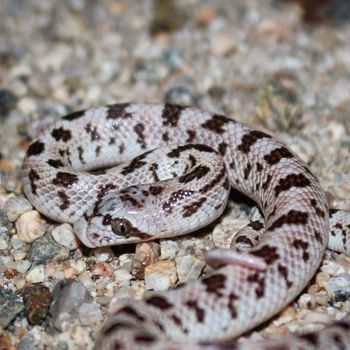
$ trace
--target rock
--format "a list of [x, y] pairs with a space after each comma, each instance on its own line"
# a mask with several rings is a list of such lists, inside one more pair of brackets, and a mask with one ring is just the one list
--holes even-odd
[[172, 240], [165, 239], [160, 241], [160, 247], [161, 259], [164, 260], [171, 259], [175, 258], [175, 257], [179, 250], [177, 242]]
[[164, 100], [166, 103], [170, 103], [184, 105], [193, 105], [195, 101], [195, 98], [192, 93], [187, 87], [183, 86], [179, 86], [171, 88], [165, 92]]
[[78, 245], [78, 240], [73, 231], [73, 229], [71, 225], [67, 223], [57, 226], [52, 232], [52, 236], [56, 243], [69, 249], [69, 250], [73, 250], [77, 249]]
[[5, 213], [11, 222], [13, 222], [17, 220], [20, 215], [31, 210], [32, 209], [32, 205], [30, 203], [25, 197], [21, 196], [17, 196], [13, 197], [10, 197], [6, 202], [4, 206], [4, 209]]
[[339, 301], [343, 302], [347, 301], [350, 297], [350, 275], [346, 274], [347, 273], [342, 273], [331, 279], [327, 282], [325, 284], [325, 288], [328, 293], [332, 296], [335, 302]]
[[146, 242], [137, 244], [133, 261], [132, 268], [132, 273], [136, 279], [142, 279], [144, 276], [144, 272], [146, 267], [156, 262], [159, 256], [159, 244], [152, 242]]
[[203, 258], [202, 259], [194, 256], [188, 255], [184, 256], [180, 256], [175, 259], [177, 272], [180, 284], [185, 282], [190, 281], [197, 279], [200, 275], [202, 271], [205, 266], [205, 262]]
[[9, 232], [12, 226], [12, 225], [4, 211], [0, 209], [0, 237], [3, 239], [7, 240], [9, 237]]
[[172, 261], [167, 260], [165, 261], [159, 261], [145, 268], [145, 283], [147, 288], [156, 291], [164, 291], [175, 285], [177, 278], [175, 263]]
[[22, 297], [17, 294], [14, 294], [12, 291], [0, 288], [0, 326], [5, 328], [13, 321], [17, 314], [19, 314], [24, 308]]
[[65, 327], [65, 322], [71, 322], [78, 317], [78, 313], [79, 307], [86, 302], [90, 301], [91, 297], [88, 291], [81, 282], [70, 279], [66, 279], [58, 282], [55, 286], [52, 293], [53, 299], [51, 306], [50, 311], [52, 315], [52, 322], [55, 328], [62, 331]]
[[31, 266], [31, 262], [27, 260], [20, 260], [15, 263], [16, 269], [19, 273], [23, 274], [28, 271], [28, 270]]
[[0, 250], [4, 250], [8, 248], [8, 241], [2, 238], [0, 238]]
[[117, 270], [114, 273], [115, 281], [118, 286], [129, 286], [130, 284], [130, 282], [133, 277], [129, 271], [125, 269], [122, 268]]
[[50, 291], [47, 287], [42, 284], [30, 284], [25, 287], [22, 293], [25, 307], [25, 311], [26, 317], [28, 321], [31, 325], [38, 325], [42, 323], [46, 318], [48, 314], [50, 305], [52, 300], [52, 296]]
[[50, 260], [53, 261], [62, 261], [66, 260], [69, 256], [69, 250], [66, 248], [59, 245], [49, 236], [40, 237], [33, 242], [28, 253], [27, 258], [32, 262], [36, 264], [41, 264], [46, 262]]
[[99, 305], [97, 304], [83, 303], [79, 308], [79, 317], [81, 324], [86, 326], [88, 325], [92, 325], [102, 320], [102, 313]]
[[45, 233], [46, 227], [45, 223], [41, 219], [39, 212], [35, 211], [36, 210], [32, 210], [26, 212], [21, 215], [16, 222], [16, 228], [18, 236], [20, 239], [28, 243], [32, 242], [39, 237], [40, 237]]
[[45, 278], [45, 274], [44, 267], [43, 265], [37, 265], [39, 266], [34, 266], [29, 272], [26, 277], [26, 280], [31, 283], [37, 283], [44, 282]]
[[0, 89], [0, 115], [5, 116], [12, 110], [16, 107], [17, 101], [18, 100], [16, 95], [10, 90], [6, 89]]
[[100, 263], [96, 263], [91, 269], [91, 273], [93, 276], [97, 276], [106, 277], [112, 276], [114, 271], [112, 266], [108, 263], [102, 262], [98, 262]]
[[111, 247], [107, 246], [105, 247], [99, 247], [93, 250], [91, 254], [96, 257], [96, 260], [100, 262], [106, 262], [112, 259], [114, 255], [112, 250]]
[[16, 349], [12, 344], [11, 336], [6, 332], [4, 330], [0, 329], [0, 350], [14, 350]]

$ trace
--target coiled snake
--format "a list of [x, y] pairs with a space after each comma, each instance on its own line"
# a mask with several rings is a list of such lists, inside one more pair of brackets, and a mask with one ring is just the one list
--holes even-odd
[[[239, 235], [233, 250], [218, 250], [208, 254], [208, 262], [215, 267], [214, 272], [197, 281], [168, 292], [153, 295], [141, 301], [132, 302], [110, 317], [102, 329], [95, 349], [341, 349], [350, 348], [350, 315], [320, 332], [286, 338], [281, 340], [229, 345], [220, 345], [257, 326], [277, 313], [298, 295], [316, 272], [327, 244], [330, 230], [329, 213], [325, 196], [318, 181], [302, 161], [285, 146], [268, 135], [221, 115], [204, 112], [194, 108], [165, 104], [116, 104], [73, 113], [62, 118], [40, 134], [38, 139], [29, 146], [23, 166], [24, 193], [39, 211], [56, 221], [73, 223], [75, 231], [82, 242], [89, 247], [136, 242], [187, 233], [207, 224], [222, 213], [231, 186], [256, 201], [264, 215], [265, 231], [256, 244], [247, 236]], [[349, 215], [340, 211], [331, 211], [331, 249], [350, 252]], [[97, 174], [87, 170], [114, 166], [123, 163], [109, 171]], [[248, 228], [251, 232], [262, 229], [257, 221]]]

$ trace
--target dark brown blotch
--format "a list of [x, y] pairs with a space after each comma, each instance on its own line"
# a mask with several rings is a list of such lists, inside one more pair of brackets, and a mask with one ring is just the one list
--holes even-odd
[[188, 138], [187, 137], [186, 142], [190, 143], [194, 141], [196, 137], [196, 132], [193, 130], [187, 130]]
[[241, 143], [238, 147], [238, 151], [239, 150], [244, 153], [249, 153], [249, 152], [254, 144], [259, 140], [263, 138], [271, 138], [271, 136], [261, 131], [255, 130], [249, 132], [242, 137]]
[[59, 207], [62, 211], [63, 210], [67, 209], [70, 205], [70, 199], [68, 195], [63, 191], [57, 191], [57, 194], [61, 201], [61, 205], [60, 203]]
[[72, 137], [71, 131], [63, 128], [64, 127], [59, 127], [61, 128], [56, 128], [52, 130], [51, 134], [53, 138], [57, 141], [63, 140], [61, 141], [65, 142], [69, 141]]
[[198, 165], [191, 171], [186, 174], [179, 177], [178, 180], [179, 183], [188, 183], [196, 179], [197, 181], [207, 175], [210, 171], [210, 168], [204, 165]]
[[39, 140], [36, 141], [30, 145], [27, 151], [27, 155], [28, 157], [33, 156], [39, 155], [45, 150], [45, 146], [44, 143]]
[[98, 187], [97, 200], [101, 200], [109, 191], [116, 189], [116, 185], [112, 183], [105, 183], [107, 184], [102, 184]]
[[50, 159], [47, 161], [47, 165], [48, 164], [51, 166], [55, 168], [59, 168], [64, 166], [63, 162], [59, 159]]
[[253, 283], [256, 284], [255, 293], [257, 298], [259, 299], [263, 297], [265, 292], [265, 278], [262, 274], [260, 277], [259, 273], [256, 272], [251, 275], [248, 276], [247, 280], [249, 283]]
[[217, 175], [208, 183], [199, 190], [200, 193], [206, 193], [213, 188], [213, 187], [218, 185], [223, 178], [225, 178], [226, 174], [226, 169], [224, 166]]
[[164, 187], [155, 185], [149, 187], [149, 193], [153, 195], [154, 196], [156, 196], [162, 193], [164, 189]]
[[219, 155], [225, 156], [228, 146], [228, 144], [224, 142], [220, 143], [218, 147], [218, 152], [221, 154]]
[[287, 288], [289, 288], [291, 287], [293, 283], [288, 279], [288, 271], [287, 267], [284, 266], [279, 264], [277, 268], [279, 273], [285, 281], [286, 283]]
[[280, 257], [278, 253], [277, 252], [277, 247], [270, 246], [266, 244], [260, 248], [249, 253], [253, 255], [262, 258], [266, 263], [267, 264], [271, 264], [276, 261]]
[[312, 198], [310, 201], [311, 206], [313, 207], [316, 213], [319, 217], [324, 218], [326, 214], [325, 213], [318, 205], [316, 200]]
[[276, 197], [282, 192], [287, 191], [291, 188], [294, 187], [301, 188], [306, 187], [311, 185], [311, 182], [304, 174], [300, 173], [298, 174], [290, 174], [288, 175], [284, 178], [280, 179], [278, 183], [274, 189]]
[[130, 118], [132, 117], [131, 113], [127, 112], [126, 109], [129, 105], [128, 103], [123, 103], [121, 104], [112, 104], [107, 106], [107, 115], [106, 119], [123, 119]]
[[181, 113], [186, 107], [180, 105], [172, 104], [165, 104], [162, 113], [163, 125], [166, 126], [176, 127], [180, 118], [181, 114]]
[[128, 315], [142, 322], [146, 319], [145, 318], [139, 314], [137, 312], [131, 305], [123, 307], [120, 311], [119, 309], [118, 313], [123, 313]]
[[207, 129], [216, 133], [221, 134], [225, 132], [226, 131], [224, 127], [227, 124], [231, 122], [235, 123], [234, 122], [233, 120], [226, 117], [222, 115], [214, 114], [211, 118], [204, 123], [202, 125], [203, 128]]
[[252, 169], [252, 165], [249, 163], [248, 163], [244, 170], [244, 179], [247, 180]]
[[84, 151], [82, 147], [80, 146], [77, 147], [78, 152], [78, 156], [81, 163], [84, 164], [85, 164], [85, 161], [83, 157], [84, 153]]
[[145, 300], [148, 305], [151, 305], [158, 308], [162, 310], [167, 310], [172, 308], [173, 306], [174, 305], [167, 301], [167, 299], [159, 295], [154, 295], [156, 296], [152, 296]]
[[225, 289], [225, 285], [226, 279], [225, 275], [221, 274], [214, 274], [209, 276], [202, 279], [202, 283], [203, 283], [208, 293], [214, 294], [221, 298], [222, 294], [221, 290]]
[[195, 312], [198, 322], [202, 323], [204, 319], [205, 313], [204, 309], [200, 308], [196, 300], [190, 300], [185, 303], [186, 307], [187, 306]]
[[258, 231], [262, 230], [264, 228], [264, 224], [260, 221], [259, 220], [255, 220], [255, 221], [250, 222], [248, 226], [252, 228], [253, 230]]
[[125, 166], [121, 172], [123, 175], [127, 175], [142, 167], [147, 164], [144, 160], [148, 154], [152, 153], [152, 151], [148, 151], [136, 157], [126, 166]]
[[75, 183], [78, 182], [78, 176], [75, 174], [70, 173], [66, 172], [58, 172], [52, 182], [54, 185], [61, 186], [66, 188], [71, 186]]
[[282, 147], [272, 150], [270, 153], [264, 156], [264, 160], [270, 165], [274, 165], [278, 163], [281, 159], [286, 158], [293, 158], [294, 156], [291, 151], [290, 151], [285, 147], [282, 146]]
[[201, 152], [215, 153], [215, 150], [212, 148], [208, 146], [201, 144], [188, 144], [184, 145], [181, 145], [175, 148], [166, 155], [172, 158], [178, 158], [182, 152], [184, 152], [188, 150], [197, 150]]
[[68, 121], [72, 121], [80, 118], [85, 114], [85, 110], [79, 110], [81, 111], [76, 111], [66, 115], [63, 117], [61, 118]]
[[133, 323], [124, 321], [117, 321], [112, 323], [106, 327], [103, 328], [102, 333], [105, 336], [111, 335], [121, 329], [131, 329], [134, 327]]
[[145, 135], [144, 134], [145, 128], [144, 124], [140, 123], [137, 124], [133, 127], [135, 128], [133, 128], [137, 136], [137, 138], [136, 142], [140, 145], [142, 149], [145, 149], [146, 147]]
[[183, 207], [183, 217], [189, 217], [191, 216], [199, 210], [205, 202], [207, 198], [205, 197], [201, 197], [199, 200], [192, 203]]
[[292, 209], [288, 213], [281, 216], [275, 221], [270, 225], [269, 229], [271, 230], [282, 227], [282, 226], [287, 224], [290, 225], [295, 224], [306, 225], [308, 221], [308, 213]]
[[31, 169], [28, 174], [29, 179], [30, 181], [31, 189], [33, 194], [36, 194], [37, 188], [36, 181], [40, 179], [40, 178], [36, 170], [32, 169]]
[[100, 135], [97, 130], [97, 126], [90, 123], [87, 123], [85, 127], [85, 131], [90, 135], [90, 140], [93, 142], [101, 139]]
[[309, 245], [308, 242], [306, 242], [300, 239], [294, 239], [292, 243], [293, 247], [302, 251], [302, 257], [305, 262], [307, 262], [308, 261], [310, 256], [309, 257], [308, 249]]
[[148, 343], [149, 344], [155, 342], [156, 338], [153, 336], [146, 334], [138, 334], [140, 335], [135, 335], [134, 339], [136, 343], [140, 342], [144, 343]]

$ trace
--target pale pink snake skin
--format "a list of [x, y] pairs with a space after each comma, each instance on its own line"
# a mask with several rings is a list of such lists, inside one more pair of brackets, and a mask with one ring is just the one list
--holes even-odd
[[[320, 332], [255, 343], [234, 343], [235, 338], [274, 316], [300, 293], [314, 275], [320, 263], [327, 245], [330, 228], [327, 201], [318, 181], [302, 161], [285, 146], [268, 135], [221, 115], [204, 112], [194, 108], [157, 104], [119, 104], [73, 113], [56, 122], [41, 134], [29, 147], [23, 167], [24, 192], [37, 209], [47, 216], [57, 221], [74, 223], [79, 238], [90, 247], [138, 241], [165, 236], [141, 230], [139, 226], [125, 227], [123, 221], [116, 221], [114, 216], [104, 214], [105, 204], [101, 204], [111, 191], [123, 191], [118, 201], [124, 201], [128, 207], [140, 208], [144, 204], [138, 201], [137, 190], [155, 203], [157, 196], [162, 196], [158, 204], [163, 209], [157, 216], [165, 216], [165, 220], [170, 221], [175, 209], [182, 213], [183, 219], [192, 221], [210, 206], [217, 192], [223, 198], [229, 187], [219, 163], [215, 167], [198, 165], [197, 160], [201, 153], [212, 153], [208, 148], [193, 144], [206, 144], [223, 156], [231, 186], [256, 201], [264, 214], [266, 231], [255, 246], [245, 251], [234, 250], [214, 252], [209, 260], [218, 268], [212, 273], [197, 281], [170, 291], [132, 302], [110, 317], [100, 332], [95, 349], [105, 350], [144, 349], [153, 350], [235, 349], [350, 349], [350, 314]], [[185, 155], [193, 166], [171, 181], [196, 186], [192, 188], [184, 187], [174, 195], [173, 189], [160, 193], [166, 182], [151, 185], [153, 190], [135, 186], [135, 190], [121, 190], [127, 186], [159, 179], [158, 165], [154, 160], [151, 165], [152, 152], [129, 161], [140, 153], [169, 144], [186, 144], [190, 146], [173, 146], [165, 151], [168, 158], [174, 159]], [[332, 211], [332, 233], [329, 247], [339, 251], [350, 251], [349, 217], [342, 212]], [[87, 174], [85, 170], [113, 165], [117, 162], [130, 162], [118, 168], [118, 173], [96, 175]], [[103, 220], [107, 233], [95, 232]], [[88, 231], [87, 226], [95, 220], [99, 216], [99, 222]], [[223, 211], [222, 206], [215, 204], [218, 215]], [[210, 170], [214, 174], [215, 180], [206, 177]], [[120, 235], [114, 235], [116, 229]]]

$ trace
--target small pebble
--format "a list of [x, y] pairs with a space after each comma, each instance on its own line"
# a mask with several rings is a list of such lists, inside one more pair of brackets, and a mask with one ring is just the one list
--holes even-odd
[[177, 278], [175, 263], [172, 261], [167, 260], [165, 261], [159, 261], [154, 264], [147, 266], [145, 270], [145, 283], [147, 288], [156, 291], [164, 291], [175, 285]]
[[40, 215], [37, 211], [33, 210], [25, 212], [21, 215], [16, 222], [16, 227], [17, 233], [19, 238], [27, 243], [31, 243], [36, 239], [44, 234], [46, 229], [46, 225], [44, 223], [41, 219]]
[[28, 273], [26, 277], [26, 280], [31, 283], [37, 283], [44, 282], [45, 278], [45, 270], [43, 265], [37, 265], [39, 266], [34, 266]]
[[21, 296], [12, 292], [12, 291], [0, 288], [0, 326], [5, 328], [13, 321], [17, 314], [19, 314], [24, 308], [23, 301]]
[[347, 273], [343, 273], [331, 279], [325, 284], [325, 288], [328, 293], [332, 296], [335, 302], [340, 301], [344, 302], [348, 300], [350, 297], [350, 275], [346, 274]]
[[90, 270], [92, 275], [95, 276], [107, 277], [112, 276], [114, 271], [112, 266], [108, 263], [104, 262], [98, 262], [100, 263], [96, 263]]
[[83, 304], [87, 302], [91, 299], [90, 295], [88, 291], [81, 282], [71, 279], [67, 279], [58, 282], [55, 286], [52, 293], [53, 299], [50, 310], [52, 317], [52, 321], [55, 328], [62, 331], [68, 322], [72, 321], [77, 318], [78, 314], [79, 307]]
[[69, 250], [65, 247], [58, 245], [50, 236], [46, 235], [47, 236], [40, 237], [33, 242], [27, 255], [29, 260], [34, 263], [39, 264], [47, 262], [48, 260], [53, 261], [62, 261], [66, 260], [69, 256]]
[[38, 325], [43, 323], [46, 318], [48, 314], [50, 305], [52, 300], [52, 296], [50, 291], [47, 287], [42, 284], [32, 284], [28, 285], [24, 288], [22, 293], [25, 307], [25, 311], [26, 317], [28, 321], [31, 325]]
[[200, 275], [202, 271], [205, 266], [205, 262], [203, 258], [198, 258], [194, 256], [190, 255], [185, 255], [187, 256], [180, 256], [175, 259], [178, 277], [180, 283], [184, 283], [184, 282], [196, 280]]
[[92, 251], [92, 255], [95, 256], [96, 260], [100, 262], [105, 262], [109, 261], [113, 258], [114, 254], [111, 248], [112, 247], [107, 246], [105, 247], [99, 247], [95, 249]]
[[69, 249], [69, 250], [73, 250], [77, 249], [78, 245], [78, 240], [73, 231], [73, 229], [71, 225], [67, 223], [65, 223], [58, 226], [54, 229], [52, 231], [52, 236], [55, 241], [59, 244]]
[[21, 196], [18, 196], [14, 197], [10, 197], [6, 202], [4, 206], [4, 210], [7, 216], [11, 222], [13, 222], [17, 220], [20, 215], [31, 210], [32, 210], [32, 206], [28, 200], [25, 197]]
[[162, 260], [172, 259], [175, 258], [175, 257], [179, 250], [177, 242], [172, 240], [165, 239], [160, 241], [160, 255]]
[[79, 319], [81, 323], [81, 324], [85, 326], [94, 324], [102, 320], [103, 316], [99, 305], [98, 304], [84, 303], [79, 307]]
[[146, 242], [137, 244], [133, 261], [132, 266], [132, 273], [136, 279], [143, 279], [144, 275], [145, 268], [150, 265], [155, 263], [159, 256], [159, 245], [154, 242]]
[[1, 116], [5, 116], [12, 110], [16, 107], [17, 101], [18, 100], [16, 95], [10, 90], [6, 89], [0, 89], [0, 114]]
[[302, 294], [299, 299], [298, 302], [301, 308], [308, 309], [314, 309], [316, 304], [316, 300], [314, 295], [310, 294]]

